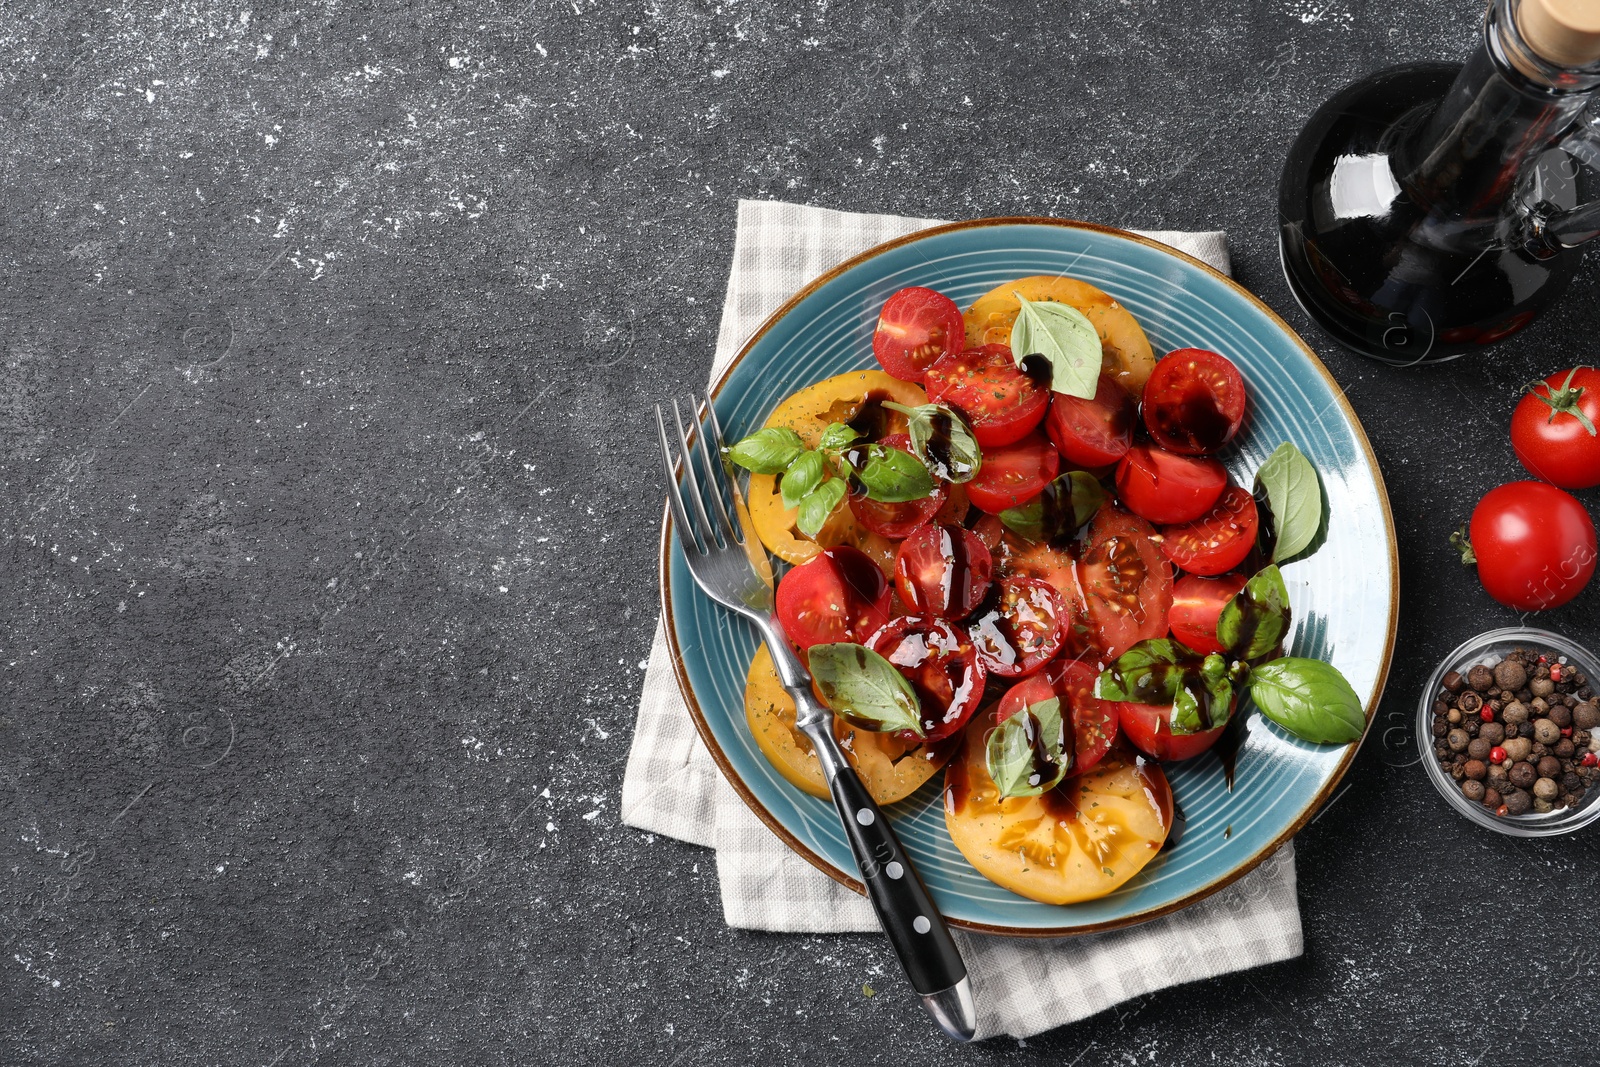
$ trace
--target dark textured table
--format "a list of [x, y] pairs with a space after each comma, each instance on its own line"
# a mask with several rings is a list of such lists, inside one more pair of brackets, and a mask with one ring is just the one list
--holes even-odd
[[[1428, 371], [1391, 371], [1334, 350], [1291, 303], [1277, 267], [1273, 203], [1279, 160], [1310, 109], [1344, 82], [1385, 63], [1460, 55], [1475, 32], [1476, 3], [1223, 2], [1190, 12], [1146, 2], [906, 4], [590, 3], [220, 5], [209, 0], [64, 5], [24, 0], [0, 10], [0, 316], [1, 559], [0, 1064], [147, 1064], [749, 1062], [1362, 1063], [1593, 1062], [1596, 936], [1591, 919], [1597, 836], [1531, 844], [1489, 836], [1447, 812], [1422, 775], [1407, 726], [1420, 681], [1441, 653], [1472, 632], [1509, 621], [1445, 543], [1483, 489], [1521, 475], [1503, 431], [1521, 381], [1596, 353], [1600, 273], [1582, 278], [1557, 312], [1490, 356]], [[773, 937], [724, 927], [709, 853], [618, 825], [620, 779], [657, 605], [654, 564], [661, 487], [647, 414], [655, 397], [704, 383], [741, 196], [946, 218], [1042, 213], [1145, 228], [1227, 228], [1238, 277], [1305, 333], [1347, 389], [1383, 463], [1400, 538], [1404, 601], [1389, 694], [1346, 787], [1297, 841], [1307, 953], [1295, 962], [1153, 995], [1038, 1039], [957, 1050], [932, 1036], [876, 937]], [[1592, 643], [1593, 593], [1540, 621]]]

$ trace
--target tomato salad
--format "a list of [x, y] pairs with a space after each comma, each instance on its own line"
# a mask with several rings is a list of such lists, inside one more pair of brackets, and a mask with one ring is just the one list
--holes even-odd
[[[1093, 899], [1119, 887], [1154, 858], [1172, 828], [1172, 794], [1159, 762], [1196, 758], [1227, 732], [1246, 686], [1266, 716], [1306, 741], [1346, 744], [1361, 738], [1366, 714], [1350, 685], [1328, 664], [1282, 654], [1289, 627], [1288, 593], [1277, 564], [1315, 549], [1323, 513], [1317, 473], [1293, 445], [1283, 444], [1243, 487], [1218, 457], [1242, 429], [1249, 403], [1244, 375], [1221, 353], [1186, 347], [1157, 360], [1134, 316], [1107, 293], [1074, 278], [1029, 277], [998, 286], [965, 311], [931, 288], [903, 288], [884, 304], [872, 341], [880, 368], [838, 375], [796, 392], [756, 431], [727, 450], [748, 471], [750, 520], [766, 548], [792, 566], [777, 585], [776, 616], [832, 709], [843, 748], [880, 804], [901, 800], [944, 769], [946, 821], [955, 844], [982, 874], [1023, 896], [1055, 904]], [[824, 798], [828, 791], [808, 741], [794, 728], [794, 708], [763, 649], [749, 668], [746, 716], [764, 755], [796, 787]]]

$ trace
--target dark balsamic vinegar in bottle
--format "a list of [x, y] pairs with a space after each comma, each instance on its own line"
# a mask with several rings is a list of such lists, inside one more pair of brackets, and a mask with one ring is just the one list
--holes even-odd
[[1579, 207], [1584, 161], [1600, 165], [1600, 121], [1591, 105], [1600, 92], [1600, 0], [1496, 0], [1486, 17], [1480, 42], [1464, 64], [1418, 63], [1382, 71], [1342, 91], [1315, 113], [1292, 146], [1279, 186], [1280, 246], [1287, 282], [1306, 312], [1345, 347], [1396, 365], [1438, 362], [1483, 348], [1522, 329], [1562, 294], [1580, 264], [1579, 244], [1600, 234], [1600, 203]]

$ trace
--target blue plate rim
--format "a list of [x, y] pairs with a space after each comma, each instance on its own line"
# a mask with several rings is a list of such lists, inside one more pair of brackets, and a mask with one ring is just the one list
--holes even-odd
[[[1382, 471], [1363, 426], [1340, 385], [1309, 345], [1271, 308], [1229, 276], [1198, 259], [1171, 246], [1123, 229], [1079, 220], [1024, 216], [996, 216], [937, 225], [881, 243], [832, 267], [800, 288], [762, 323], [713, 382], [706, 399], [714, 401], [740, 363], [768, 332], [810, 295], [839, 276], [884, 253], [934, 236], [991, 226], [1034, 226], [1087, 231], [1147, 247], [1207, 274], [1255, 307], [1293, 344], [1328, 385], [1351, 426], [1379, 493], [1389, 554], [1390, 595], [1385, 644], [1374, 690], [1365, 708], [1366, 723], [1361, 740], [1349, 746], [1327, 782], [1281, 834], [1207, 884], [1177, 900], [1112, 920], [1058, 927], [1027, 927], [992, 924], [945, 916], [950, 925], [978, 933], [1007, 937], [1058, 938], [1099, 933], [1140, 924], [1182, 910], [1233, 884], [1265, 861], [1314, 817], [1341, 782], [1369, 733], [1388, 681], [1396, 637], [1400, 597], [1398, 554], [1392, 511]], [[746, 786], [719, 744], [697, 700], [687, 672], [673, 617], [671, 577], [672, 525], [670, 510], [664, 501], [659, 563], [662, 616], [677, 685], [700, 737], [721, 774], [748, 808], [794, 852], [838, 883], [865, 897], [865, 886], [806, 846]]]

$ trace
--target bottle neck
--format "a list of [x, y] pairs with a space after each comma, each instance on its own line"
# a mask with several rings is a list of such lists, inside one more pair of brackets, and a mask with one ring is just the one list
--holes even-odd
[[1600, 82], [1600, 72], [1562, 69], [1541, 59], [1529, 49], [1517, 29], [1515, 0], [1497, 0], [1485, 20], [1483, 36], [1451, 88], [1410, 140], [1410, 166], [1404, 184], [1425, 207], [1447, 211], [1462, 218], [1486, 220], [1498, 216], [1515, 195], [1525, 168], [1574, 129]]

